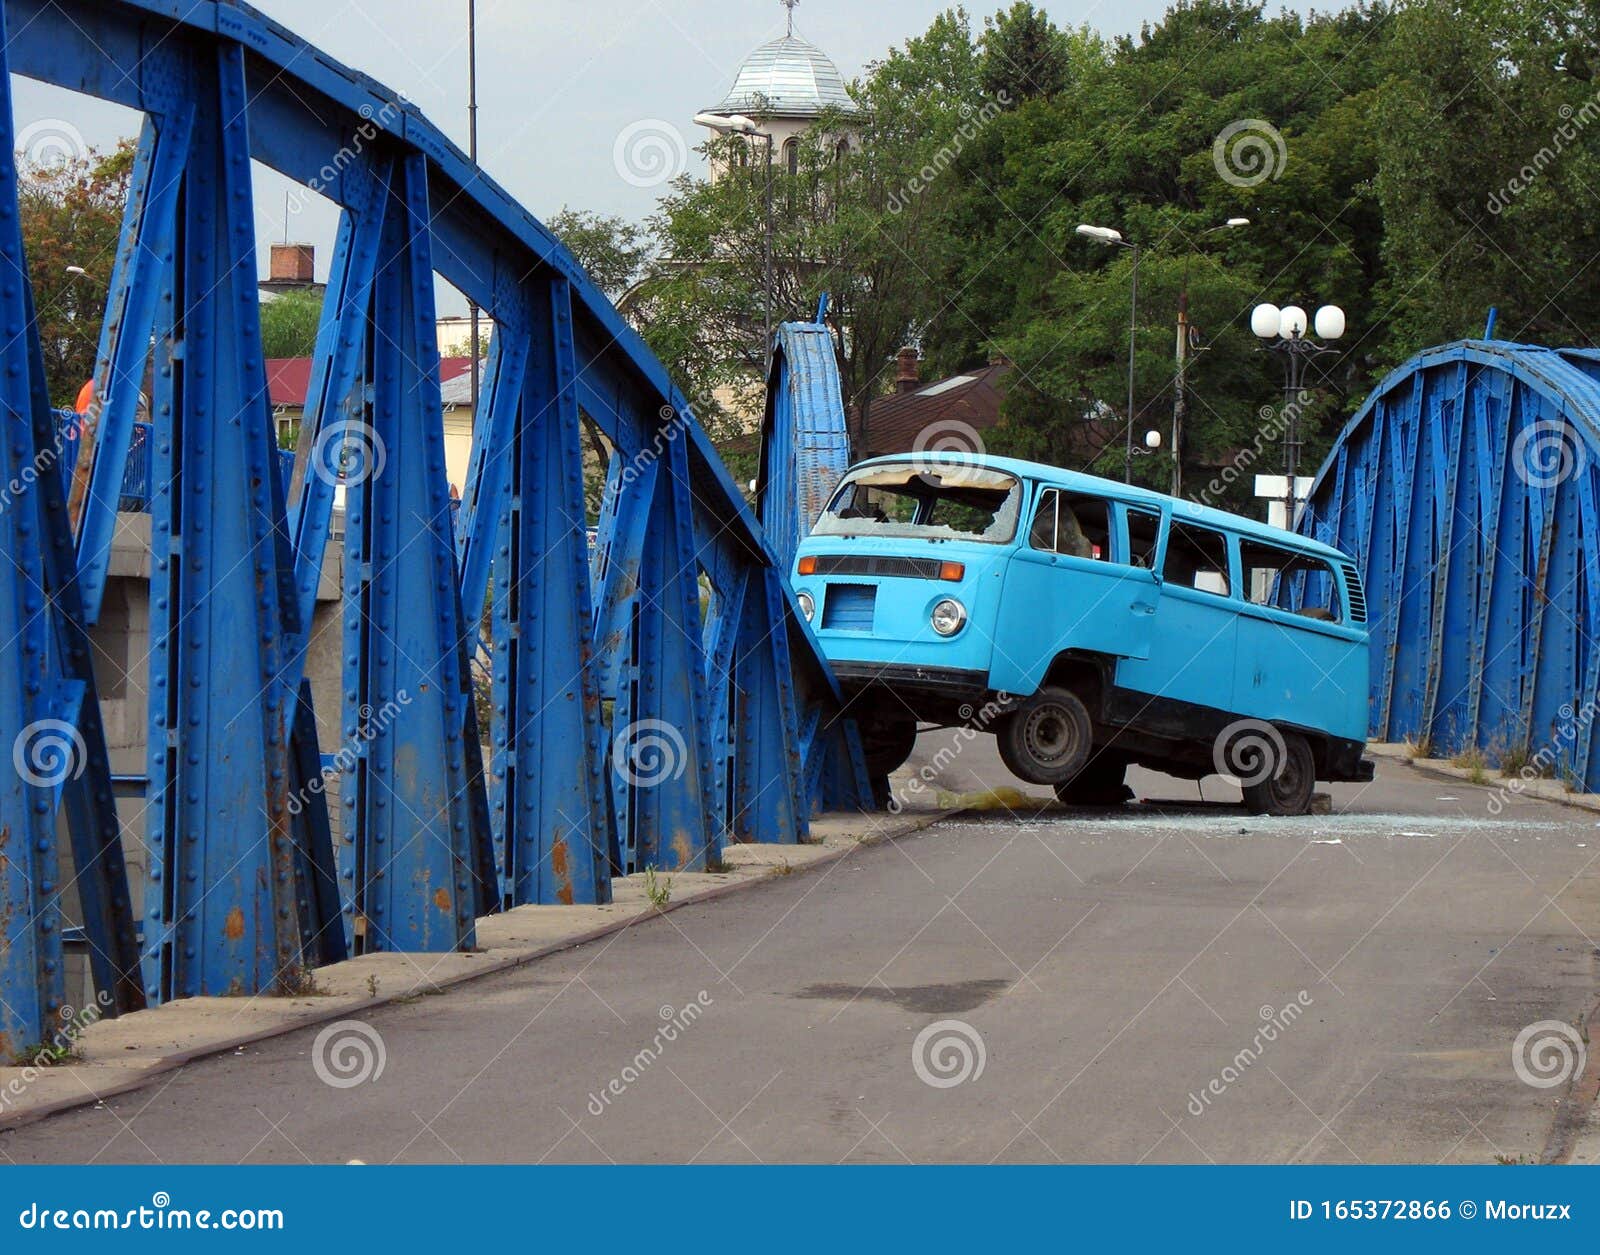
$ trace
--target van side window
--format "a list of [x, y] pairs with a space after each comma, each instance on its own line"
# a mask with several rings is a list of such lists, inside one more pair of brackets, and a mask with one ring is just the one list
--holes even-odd
[[1109, 505], [1104, 499], [1067, 493], [1051, 488], [1041, 492], [1030, 531], [1029, 543], [1032, 548], [1082, 558], [1105, 559], [1109, 558]]
[[1131, 506], [1125, 509], [1128, 533], [1128, 565], [1148, 569], [1153, 569], [1160, 533], [1161, 519], [1159, 513]]
[[1254, 541], [1241, 540], [1240, 547], [1245, 596], [1253, 603], [1293, 611], [1306, 617], [1322, 621], [1341, 622], [1343, 617], [1336, 579], [1330, 564], [1321, 559]]
[[1225, 596], [1230, 594], [1228, 550], [1228, 539], [1224, 534], [1205, 528], [1174, 522], [1168, 542], [1163, 575], [1165, 581], [1176, 586], [1196, 589]]

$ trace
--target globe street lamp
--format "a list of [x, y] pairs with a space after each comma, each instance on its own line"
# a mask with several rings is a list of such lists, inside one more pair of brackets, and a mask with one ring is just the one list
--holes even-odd
[[[1285, 362], [1285, 396], [1283, 436], [1285, 483], [1285, 529], [1293, 531], [1295, 524], [1296, 481], [1301, 446], [1299, 425], [1300, 411], [1305, 402], [1304, 381], [1307, 363], [1314, 357], [1337, 354], [1337, 350], [1307, 336], [1307, 316], [1303, 308], [1292, 305], [1281, 307], [1263, 302], [1252, 310], [1250, 324], [1252, 332], [1263, 341], [1262, 348], [1282, 354]], [[1346, 316], [1341, 308], [1330, 304], [1318, 308], [1310, 326], [1320, 340], [1331, 341], [1341, 338], [1346, 330]]]
[[1132, 255], [1129, 342], [1127, 374], [1127, 409], [1125, 433], [1125, 483], [1131, 483], [1133, 456], [1133, 429], [1135, 414], [1135, 385], [1134, 378], [1137, 314], [1138, 274], [1140, 250], [1138, 243], [1125, 240], [1120, 232], [1114, 229], [1087, 224], [1078, 224], [1075, 233], [1110, 246], [1130, 248]]

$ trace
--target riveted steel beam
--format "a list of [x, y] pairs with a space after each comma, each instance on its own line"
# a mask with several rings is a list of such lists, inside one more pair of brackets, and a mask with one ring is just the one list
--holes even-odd
[[1492, 763], [1564, 778], [1580, 789], [1600, 788], [1594, 733], [1600, 660], [1600, 562], [1595, 555], [1600, 467], [1600, 359], [1590, 352], [1471, 340], [1426, 351], [1390, 374], [1345, 427], [1313, 487], [1305, 526], [1357, 556], [1365, 583], [1373, 648], [1372, 734], [1393, 740], [1413, 738], [1434, 754], [1481, 753]]

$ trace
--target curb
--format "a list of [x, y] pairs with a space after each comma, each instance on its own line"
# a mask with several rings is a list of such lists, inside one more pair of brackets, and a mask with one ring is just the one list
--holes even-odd
[[[148, 1065], [124, 1080], [97, 1085], [80, 1072], [75, 1074], [85, 1085], [84, 1092], [0, 1115], [0, 1132], [8, 1132], [54, 1116], [142, 1089], [158, 1079], [191, 1063], [330, 1022], [355, 1017], [416, 996], [416, 989], [405, 989], [327, 1008], [282, 1024], [193, 1046], [155, 1057]], [[649, 906], [617, 920], [531, 948], [488, 959], [482, 968], [429, 981], [433, 990], [440, 993], [474, 981], [514, 970], [541, 959], [598, 941], [677, 910], [772, 884], [777, 876], [759, 874], [696, 891], [661, 906]], [[804, 874], [836, 864], [863, 847], [887, 843], [966, 814], [966, 807], [945, 811], [910, 814], [899, 812], [894, 827], [871, 832], [791, 869], [790, 874]], [[762, 864], [748, 865], [759, 871]]]
[[[1558, 781], [1542, 777], [1524, 778], [1519, 775], [1503, 777], [1489, 773], [1483, 781], [1473, 781], [1471, 770], [1455, 765], [1451, 760], [1413, 757], [1413, 747], [1394, 743], [1368, 743], [1366, 753], [1372, 756], [1402, 763], [1421, 774], [1512, 797], [1557, 804], [1593, 812], [1600, 812], [1600, 794], [1571, 793]], [[1485, 774], [1494, 769], [1484, 767]]]

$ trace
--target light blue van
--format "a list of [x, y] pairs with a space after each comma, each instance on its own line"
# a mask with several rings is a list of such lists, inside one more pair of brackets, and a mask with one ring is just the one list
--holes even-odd
[[1369, 664], [1365, 601], [1354, 561], [1336, 549], [1239, 516], [1105, 479], [1020, 460], [956, 453], [884, 456], [851, 468], [798, 552], [794, 580], [798, 599], [851, 702], [874, 776], [892, 771], [909, 757], [919, 725], [964, 726], [994, 733], [1005, 764], [1024, 781], [1052, 785], [1063, 802], [1109, 805], [1126, 800], [1125, 771], [1133, 762], [1190, 780], [1218, 772], [1240, 779], [1250, 808], [1275, 815], [1305, 812], [1316, 781], [1370, 781], [1373, 767], [1364, 757]]

